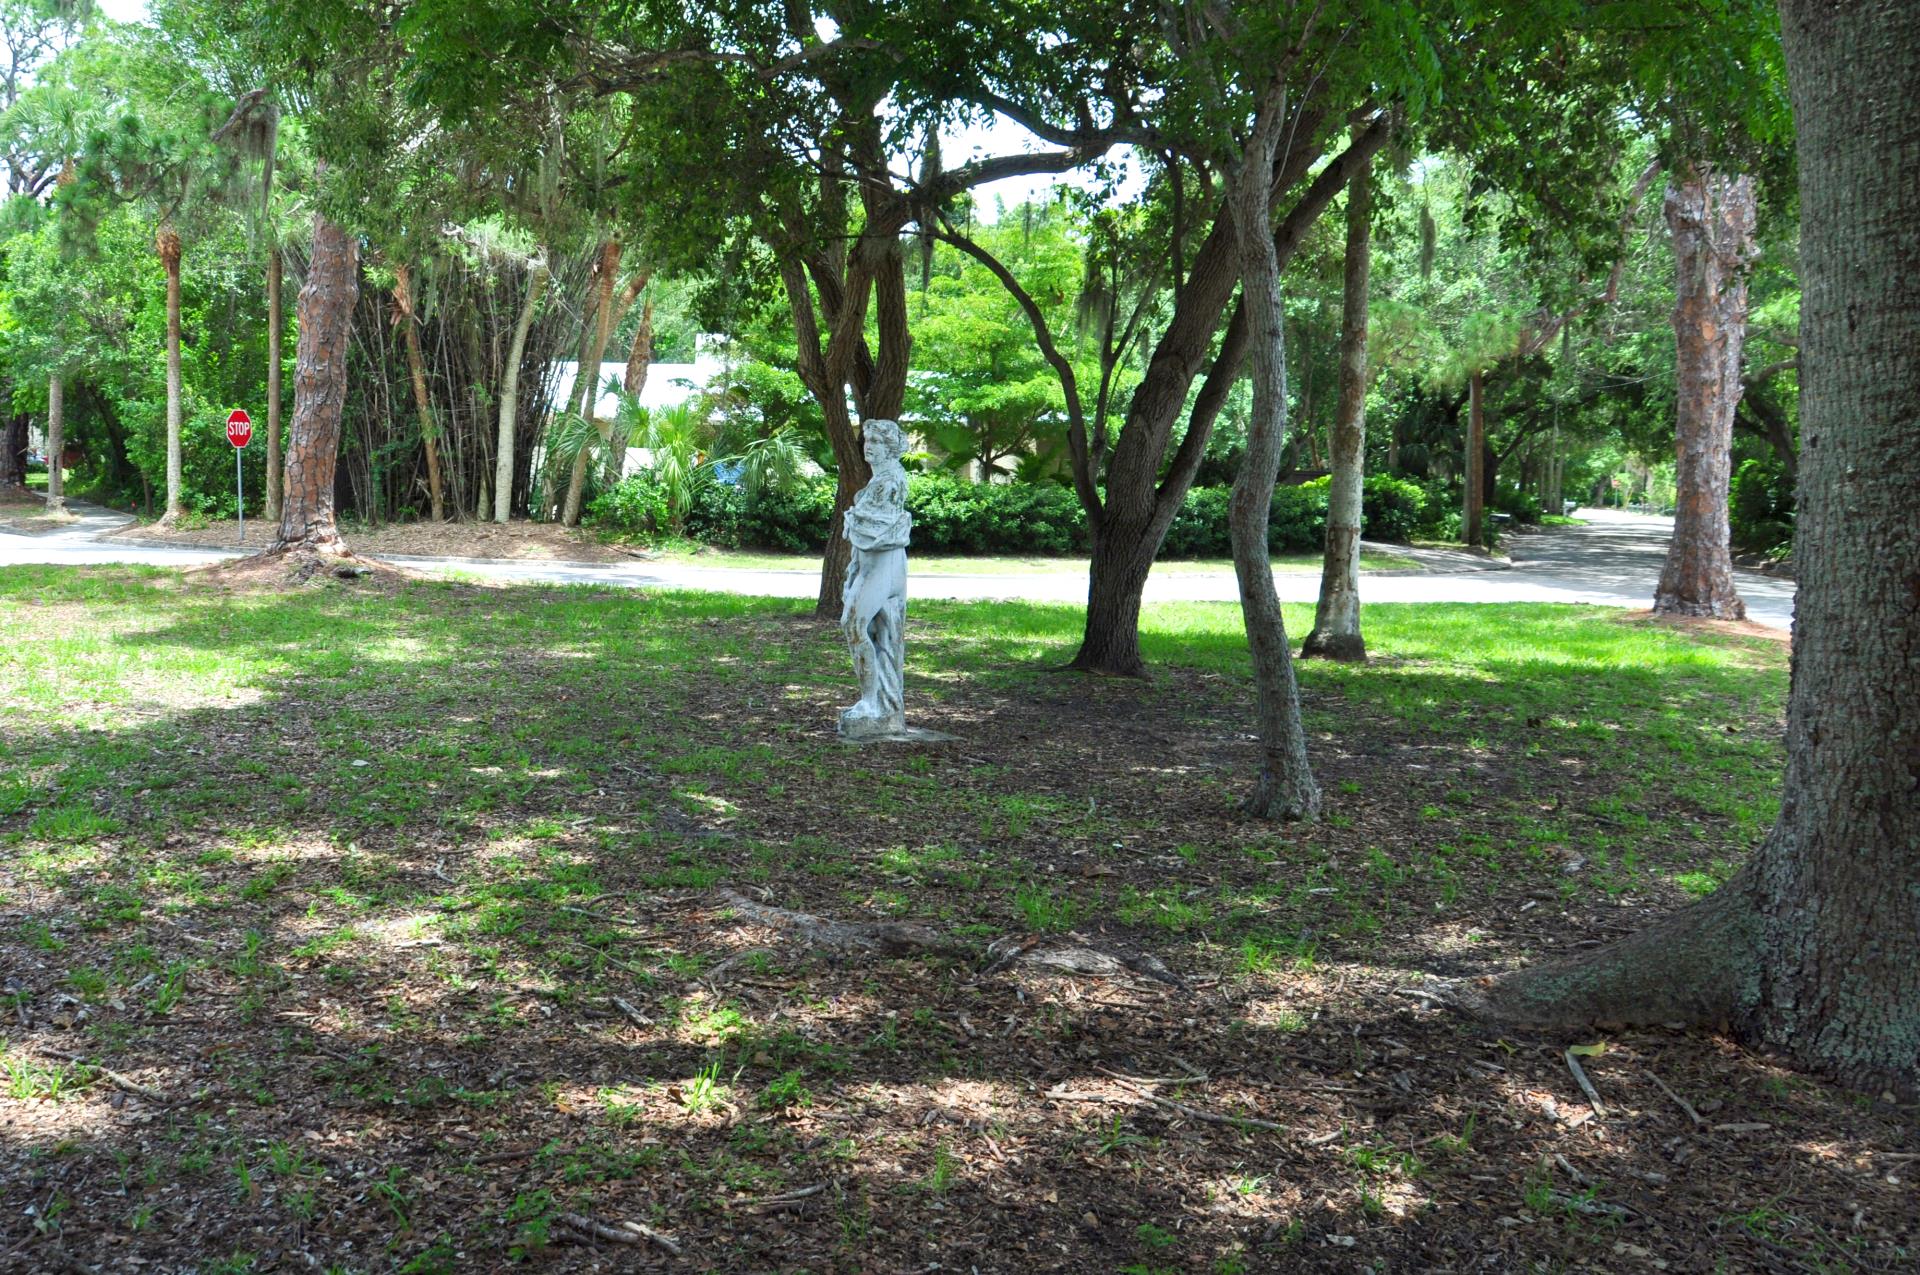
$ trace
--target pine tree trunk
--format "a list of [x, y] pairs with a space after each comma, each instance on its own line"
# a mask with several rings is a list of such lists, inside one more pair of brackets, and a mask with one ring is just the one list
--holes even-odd
[[1486, 477], [1487, 468], [1485, 461], [1484, 374], [1477, 371], [1470, 374], [1468, 384], [1469, 402], [1468, 427], [1464, 450], [1463, 507], [1462, 531], [1463, 541], [1472, 547], [1483, 544]]
[[395, 282], [392, 293], [396, 309], [396, 320], [403, 327], [403, 340], [409, 365], [411, 385], [421, 429], [427, 469], [431, 520], [436, 523], [444, 521], [444, 489], [438, 447], [438, 429], [427, 384], [424, 361], [414, 314], [409, 266], [402, 264], [395, 268]]
[[64, 494], [63, 455], [65, 446], [64, 433], [64, 378], [58, 371], [48, 378], [47, 450], [48, 482], [45, 503], [47, 512], [57, 514], [65, 511]]
[[284, 319], [282, 298], [283, 258], [278, 245], [269, 250], [266, 285], [268, 321], [266, 385], [267, 404], [265, 452], [266, 488], [264, 516], [269, 523], [277, 523], [281, 515], [283, 478], [282, 435], [282, 371]]
[[170, 225], [162, 225], [156, 237], [156, 249], [165, 269], [166, 279], [166, 459], [167, 475], [166, 508], [162, 522], [169, 525], [183, 513], [181, 328], [180, 311], [180, 277], [181, 243], [179, 236]]
[[526, 299], [514, 330], [503, 375], [496, 434], [496, 454], [493, 499], [493, 521], [504, 525], [510, 518], [515, 463], [514, 438], [517, 427], [520, 366], [527, 338], [549, 279], [549, 267], [543, 254], [533, 262]]
[[1743, 391], [1742, 370], [1747, 314], [1747, 270], [1754, 254], [1755, 195], [1752, 177], [1707, 172], [1697, 168], [1679, 175], [1669, 186], [1664, 205], [1676, 262], [1676, 303], [1671, 317], [1677, 341], [1676, 500], [1674, 532], [1652, 607], [1655, 613], [1736, 620], [1746, 616], [1733, 579], [1730, 548], [1729, 499], [1733, 419]]
[[26, 414], [17, 412], [6, 420], [4, 427], [0, 427], [0, 491], [24, 489], [26, 485], [28, 448], [27, 441], [29, 421]]
[[[611, 332], [615, 280], [623, 247], [618, 239], [608, 239], [603, 245], [596, 276], [595, 323], [587, 357], [577, 372], [575, 382], [576, 413], [590, 419], [598, 399], [599, 370]], [[579, 525], [590, 458], [590, 449], [583, 448], [575, 457], [561, 513], [562, 526], [573, 527]]]
[[294, 415], [288, 432], [283, 501], [278, 537], [270, 552], [301, 550], [336, 556], [349, 554], [335, 523], [334, 492], [346, 388], [352, 318], [358, 295], [359, 241], [321, 213], [315, 213], [309, 270], [297, 302], [297, 341]]
[[1802, 439], [1795, 559], [1799, 577], [1781, 814], [1748, 866], [1713, 896], [1634, 937], [1571, 963], [1521, 972], [1495, 985], [1480, 1010], [1495, 1017], [1547, 1026], [1678, 1021], [1731, 1028], [1740, 1038], [1857, 1087], [1920, 1096], [1920, 657], [1920, 450], [1913, 447], [1913, 422], [1920, 418], [1920, 291], [1920, 169], [1893, 158], [1920, 153], [1920, 115], [1884, 107], [1920, 93], [1920, 8], [1784, 0], [1782, 19], [1800, 162]]
[[1359, 566], [1365, 450], [1365, 403], [1368, 384], [1368, 342], [1371, 199], [1370, 172], [1362, 168], [1349, 185], [1344, 269], [1339, 394], [1331, 442], [1332, 466], [1322, 579], [1314, 626], [1303, 643], [1302, 656], [1349, 661], [1365, 661], [1367, 653], [1360, 627]]
[[1232, 491], [1229, 519], [1235, 569], [1253, 668], [1261, 749], [1260, 773], [1242, 809], [1254, 817], [1305, 820], [1317, 816], [1320, 796], [1309, 765], [1291, 654], [1270, 562], [1268, 538], [1271, 504], [1282, 460], [1287, 422], [1283, 304], [1280, 289], [1280, 261], [1270, 234], [1270, 173], [1285, 113], [1273, 96], [1264, 104], [1241, 166], [1227, 190], [1238, 232], [1243, 302], [1247, 318], [1253, 400], [1246, 447]]
[[[653, 353], [653, 302], [649, 297], [643, 304], [642, 315], [631, 344], [623, 375], [623, 391], [636, 401], [644, 389]], [[612, 486], [624, 479], [628, 438], [621, 430], [615, 429], [609, 443], [605, 484]], [[647, 276], [642, 273], [628, 289], [634, 297], [646, 286]]]

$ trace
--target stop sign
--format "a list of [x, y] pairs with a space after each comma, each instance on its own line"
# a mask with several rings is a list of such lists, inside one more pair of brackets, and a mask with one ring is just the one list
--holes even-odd
[[251, 439], [251, 421], [246, 411], [237, 408], [229, 416], [226, 426], [226, 435], [234, 448], [245, 448]]

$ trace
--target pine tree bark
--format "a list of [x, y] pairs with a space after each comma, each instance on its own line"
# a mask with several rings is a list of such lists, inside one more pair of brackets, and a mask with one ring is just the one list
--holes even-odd
[[1664, 205], [1676, 262], [1676, 302], [1671, 316], [1677, 342], [1676, 499], [1674, 532], [1653, 603], [1654, 613], [1733, 620], [1746, 617], [1732, 574], [1729, 517], [1732, 428], [1743, 389], [1742, 370], [1748, 306], [1747, 272], [1754, 254], [1755, 197], [1753, 179], [1693, 168], [1670, 181]]
[[297, 301], [295, 408], [287, 439], [282, 509], [277, 539], [268, 552], [308, 551], [331, 556], [350, 556], [335, 522], [334, 491], [345, 399], [352, 317], [359, 291], [359, 241], [321, 213], [315, 212], [308, 276]]
[[1270, 232], [1270, 175], [1285, 124], [1284, 93], [1275, 87], [1263, 103], [1239, 168], [1227, 189], [1237, 233], [1253, 397], [1245, 452], [1232, 490], [1229, 521], [1236, 575], [1253, 668], [1261, 749], [1260, 772], [1242, 809], [1258, 818], [1304, 820], [1316, 817], [1321, 799], [1309, 765], [1291, 654], [1270, 562], [1268, 538], [1271, 505], [1282, 461], [1287, 419], [1283, 300], [1280, 289], [1281, 263]]
[[266, 481], [264, 516], [269, 523], [277, 523], [281, 516], [283, 493], [282, 417], [283, 377], [282, 369], [284, 318], [282, 297], [283, 259], [278, 244], [269, 249], [266, 281], [268, 322], [266, 383], [267, 405], [265, 451]]
[[1920, 1098], [1920, 633], [1920, 450], [1913, 447], [1913, 422], [1920, 417], [1920, 291], [1920, 168], [1893, 160], [1920, 152], [1920, 114], [1885, 107], [1920, 94], [1920, 7], [1783, 0], [1782, 23], [1800, 161], [1802, 442], [1795, 552], [1799, 581], [1780, 817], [1750, 863], [1714, 895], [1638, 935], [1572, 963], [1524, 971], [1494, 985], [1479, 1010], [1497, 1018], [1559, 1028], [1588, 1024], [1681, 1021], [1730, 1029], [1741, 1039], [1855, 1086]]
[[58, 371], [48, 378], [47, 449], [48, 481], [45, 505], [47, 512], [57, 514], [65, 511], [64, 493], [63, 456], [65, 447], [64, 432], [64, 377]]
[[26, 414], [15, 412], [0, 429], [0, 491], [24, 489], [26, 485], [28, 445], [27, 440], [29, 420]]
[[1302, 656], [1364, 662], [1367, 653], [1360, 625], [1359, 566], [1365, 450], [1365, 403], [1368, 384], [1368, 336], [1371, 214], [1372, 208], [1370, 170], [1363, 167], [1348, 187], [1347, 234], [1344, 255], [1343, 303], [1338, 401], [1330, 446], [1332, 463], [1322, 579], [1314, 626], [1303, 643]]
[[550, 277], [549, 267], [544, 253], [532, 263], [527, 295], [514, 330], [503, 375], [496, 433], [496, 456], [493, 499], [493, 521], [504, 525], [510, 518], [515, 464], [514, 438], [517, 427], [520, 367], [528, 335]]
[[1464, 449], [1463, 502], [1462, 534], [1465, 544], [1475, 547], [1484, 543], [1484, 518], [1487, 476], [1484, 407], [1484, 373], [1476, 371], [1468, 376], [1468, 426]]
[[156, 250], [165, 268], [166, 284], [166, 507], [162, 520], [163, 525], [172, 524], [183, 512], [181, 328], [180, 266], [182, 249], [180, 236], [170, 224], [163, 224], [156, 235]]
[[395, 303], [395, 321], [403, 329], [403, 342], [408, 361], [412, 391], [420, 424], [427, 468], [431, 520], [436, 523], [444, 521], [444, 491], [438, 446], [438, 428], [426, 379], [424, 361], [415, 320], [409, 267], [403, 263], [396, 267], [392, 296]]

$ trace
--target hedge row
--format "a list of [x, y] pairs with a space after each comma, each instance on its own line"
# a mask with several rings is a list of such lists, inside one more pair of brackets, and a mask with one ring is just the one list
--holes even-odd
[[[908, 507], [914, 518], [914, 549], [932, 553], [1060, 555], [1081, 552], [1087, 547], [1083, 514], [1074, 491], [1056, 484], [981, 484], [939, 475], [913, 475], [909, 482]], [[701, 487], [686, 523], [687, 536], [724, 547], [814, 552], [824, 547], [833, 504], [834, 483], [823, 477], [749, 500], [739, 488], [715, 483]], [[1231, 552], [1228, 528], [1229, 488], [1193, 488], [1169, 530], [1163, 553], [1166, 557], [1225, 557]], [[1275, 552], [1315, 552], [1323, 546], [1329, 481], [1276, 488], [1268, 538]], [[1405, 541], [1421, 526], [1428, 498], [1417, 484], [1384, 476], [1367, 478], [1363, 503], [1363, 534], [1372, 539]], [[627, 535], [660, 535], [666, 504], [651, 477], [637, 474], [596, 499], [587, 512], [588, 522], [604, 530]]]
[[1794, 529], [1794, 482], [1781, 464], [1771, 458], [1767, 460], [1751, 459], [1743, 462], [1732, 477], [1730, 496], [1730, 534], [1733, 547], [1739, 550], [1773, 554], [1791, 545]]

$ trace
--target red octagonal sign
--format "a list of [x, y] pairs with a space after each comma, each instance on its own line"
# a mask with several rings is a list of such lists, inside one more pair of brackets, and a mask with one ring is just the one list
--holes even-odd
[[244, 410], [236, 409], [229, 416], [226, 427], [226, 434], [231, 444], [236, 448], [245, 448], [250, 441], [252, 429], [249, 415]]

